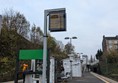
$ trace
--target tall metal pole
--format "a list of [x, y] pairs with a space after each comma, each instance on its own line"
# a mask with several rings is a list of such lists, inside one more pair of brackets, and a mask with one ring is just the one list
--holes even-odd
[[[72, 80], [72, 64], [71, 55], [70, 58], [70, 77]], [[70, 39], [70, 54], [71, 54], [72, 42], [72, 38], [68, 38]]]
[[[77, 39], [77, 37], [65, 37], [65, 39], [70, 39], [70, 56], [71, 54], [72, 52], [71, 53], [72, 43], [72, 39]], [[72, 80], [72, 69], [73, 71], [72, 66], [72, 59], [71, 61], [72, 56], [71, 56], [70, 57], [70, 77]]]
[[72, 51], [71, 52], [72, 46], [72, 38], [68, 38], [70, 39], [70, 55]]
[[[59, 16], [59, 15], [57, 15], [57, 13], [58, 12], [62, 12], [60, 13], [59, 14], [64, 13], [63, 15], [65, 15], [65, 9], [66, 8], [61, 8], [59, 9], [55, 9], [45, 10], [44, 13], [44, 35], [43, 48], [43, 72], [42, 83], [47, 83], [46, 74], [47, 60], [47, 17], [50, 13], [51, 15], [51, 12], [56, 12], [56, 13], [55, 15]], [[65, 21], [65, 17], [63, 17], [64, 19]], [[58, 20], [57, 17], [56, 19]], [[50, 19], [51, 19], [51, 18], [50, 17]], [[50, 28], [51, 28], [51, 27], [50, 26]], [[56, 27], [55, 26], [55, 28], [56, 28]]]
[[70, 72], [71, 74], [71, 80], [72, 78], [72, 60], [70, 60], [70, 64], [71, 68]]
[[47, 14], [48, 14], [46, 10], [44, 12], [44, 35], [43, 48], [43, 70], [42, 83], [47, 83], [46, 80], [46, 74], [47, 60]]
[[72, 44], [72, 38], [70, 38], [70, 44]]

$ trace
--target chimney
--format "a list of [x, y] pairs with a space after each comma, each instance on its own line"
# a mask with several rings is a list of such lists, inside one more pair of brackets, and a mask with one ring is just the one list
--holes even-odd
[[103, 39], [105, 39], [105, 35], [103, 35]]
[[118, 39], [118, 35], [116, 35], [117, 40]]

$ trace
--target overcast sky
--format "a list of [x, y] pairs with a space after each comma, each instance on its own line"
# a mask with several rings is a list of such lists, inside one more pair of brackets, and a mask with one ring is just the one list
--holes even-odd
[[118, 0], [0, 0], [0, 14], [2, 14], [5, 8], [6, 9], [12, 9], [16, 11], [18, 11], [24, 15], [31, 24], [35, 23], [36, 25], [41, 27], [42, 31], [43, 30], [44, 24], [44, 10], [49, 9], [62, 8], [66, 8], [67, 18], [67, 31], [65, 32], [51, 32], [51, 35], [55, 37], [56, 39], [61, 41], [65, 44], [70, 41], [68, 40], [64, 40], [65, 37], [71, 37], [75, 36], [79, 38], [76, 40], [72, 40], [72, 43], [75, 47], [76, 52], [81, 53], [88, 55], [95, 55], [98, 49], [102, 49], [102, 43], [103, 35], [108, 36], [114, 36], [118, 35]]

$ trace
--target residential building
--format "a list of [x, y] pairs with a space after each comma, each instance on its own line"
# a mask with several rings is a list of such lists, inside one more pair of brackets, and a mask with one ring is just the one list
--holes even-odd
[[88, 60], [88, 56], [86, 55], [82, 55], [82, 59], [81, 57], [82, 63], [82, 71], [86, 71], [88, 69], [86, 67], [89, 61]]
[[116, 37], [107, 37], [103, 36], [102, 46], [103, 52], [117, 51], [118, 49], [118, 35], [114, 36]]

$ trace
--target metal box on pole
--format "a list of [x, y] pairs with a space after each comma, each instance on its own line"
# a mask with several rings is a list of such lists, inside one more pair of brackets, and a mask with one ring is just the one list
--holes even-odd
[[[65, 12], [65, 8], [60, 8], [58, 9], [53, 9], [45, 10], [44, 13], [44, 36], [43, 40], [44, 38], [43, 47], [43, 74], [42, 83], [47, 83], [46, 74], [47, 60], [46, 62], [47, 55], [46, 57], [47, 53], [47, 22], [50, 22], [48, 23], [49, 25], [49, 30], [54, 32], [55, 31], [65, 31], [66, 29], [65, 30], [66, 26], [66, 19], [65, 21], [66, 17]], [[47, 16], [49, 16], [49, 19], [47, 19]], [[47, 21], [48, 20], [50, 21]]]

